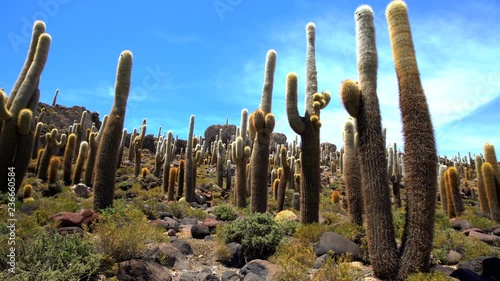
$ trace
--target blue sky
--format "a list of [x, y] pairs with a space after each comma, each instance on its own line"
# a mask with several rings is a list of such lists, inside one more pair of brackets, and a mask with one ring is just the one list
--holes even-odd
[[[299, 112], [303, 114], [306, 37], [304, 28], [309, 21], [316, 24], [316, 52], [319, 89], [332, 91], [332, 101], [321, 113], [321, 140], [341, 145], [341, 131], [348, 116], [339, 99], [338, 88], [344, 79], [357, 77], [355, 50], [355, 26], [353, 14], [358, 5], [369, 4], [374, 8], [379, 60], [378, 87], [383, 126], [387, 127], [388, 140], [402, 146], [401, 125], [397, 84], [385, 15], [386, 1], [315, 1], [297, 0], [279, 2], [256, 0], [161, 1], [112, 1], [40, 0], [36, 1], [2, 1], [3, 19], [0, 28], [0, 84], [8, 95], [25, 61], [33, 20], [43, 19], [53, 40], [48, 60], [40, 83], [41, 101], [50, 104], [56, 89], [60, 90], [58, 104], [67, 106], [80, 105], [104, 115], [108, 114], [113, 101], [113, 89], [118, 56], [122, 50], [131, 50], [134, 56], [131, 91], [126, 115], [125, 128], [139, 127], [143, 118], [147, 118], [148, 132], [156, 134], [159, 126], [185, 139], [190, 115], [196, 115], [195, 134], [200, 136], [210, 124], [223, 124], [228, 116], [230, 123], [239, 125], [241, 109], [246, 108], [251, 112], [260, 105], [266, 52], [271, 48], [277, 51], [277, 62], [272, 109], [277, 121], [275, 132], [284, 132], [290, 140], [295, 136], [288, 124], [285, 111], [285, 79], [288, 72], [297, 72], [299, 76]], [[438, 154], [479, 153], [486, 141], [500, 146], [500, 70], [499, 4], [496, 0], [460, 1], [436, 1], [430, 4], [422, 1], [408, 0], [410, 19], [423, 86], [428, 99], [438, 143]]]

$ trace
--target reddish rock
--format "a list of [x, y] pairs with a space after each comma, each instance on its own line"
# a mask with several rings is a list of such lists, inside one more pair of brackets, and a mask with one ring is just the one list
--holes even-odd
[[206, 226], [210, 229], [213, 229], [217, 227], [217, 226], [220, 222], [215, 219], [211, 218], [205, 218], [205, 219], [202, 223], [202, 225]]

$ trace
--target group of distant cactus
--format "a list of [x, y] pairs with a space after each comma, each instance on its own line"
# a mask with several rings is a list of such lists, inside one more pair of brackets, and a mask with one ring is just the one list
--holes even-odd
[[[301, 224], [319, 222], [322, 165], [328, 167], [335, 177], [338, 167], [345, 181], [347, 210], [351, 222], [358, 225], [365, 223], [369, 257], [375, 276], [382, 279], [403, 280], [414, 271], [428, 271], [433, 240], [434, 218], [438, 192], [442, 209], [450, 218], [460, 216], [465, 210], [460, 190], [462, 173], [465, 186], [472, 182], [473, 166], [477, 180], [477, 196], [482, 212], [489, 214], [492, 220], [500, 221], [500, 170], [493, 145], [488, 143], [484, 147], [484, 158], [477, 154], [466, 171], [457, 166], [438, 165], [433, 126], [420, 79], [406, 5], [402, 0], [394, 0], [387, 7], [386, 14], [399, 90], [399, 104], [403, 123], [404, 153], [398, 151], [395, 143], [386, 148], [386, 132], [382, 125], [377, 90], [377, 74], [378, 62], [373, 11], [368, 5], [361, 6], [355, 11], [358, 81], [347, 79], [340, 86], [340, 98], [350, 118], [344, 123], [343, 146], [339, 151], [320, 145], [321, 111], [330, 103], [331, 95], [328, 91], [318, 92], [315, 49], [316, 26], [310, 22], [306, 27], [307, 39], [304, 116], [300, 115], [297, 107], [298, 77], [295, 72], [286, 76], [286, 113], [290, 127], [301, 139], [288, 144], [277, 145], [270, 143], [276, 118], [272, 112], [272, 96], [277, 55], [273, 49], [267, 53], [261, 102], [259, 108], [250, 114], [246, 108], [241, 110], [241, 123], [231, 140], [223, 140], [221, 132], [212, 143], [194, 136], [195, 115], [190, 116], [187, 146], [178, 159], [172, 130], [162, 136], [160, 127], [155, 143], [153, 176], [161, 180], [167, 202], [183, 198], [188, 202], [196, 201], [197, 166], [204, 164], [215, 165], [217, 185], [233, 192], [235, 206], [245, 208], [250, 198], [250, 212], [265, 213], [268, 209], [269, 186], [279, 212], [285, 208], [286, 190], [293, 190], [290, 207], [299, 210]], [[51, 38], [45, 31], [45, 24], [38, 20], [34, 25], [32, 39], [26, 61], [9, 97], [0, 89], [0, 190], [3, 194], [9, 191], [7, 174], [2, 172], [15, 168], [15, 192], [19, 191], [31, 159], [36, 159], [35, 171], [38, 178], [48, 183], [49, 194], [62, 192], [57, 177], [61, 164], [56, 151], [65, 146], [62, 164], [64, 185], [84, 183], [93, 189], [94, 210], [99, 211], [113, 206], [116, 172], [121, 166], [128, 136], [128, 160], [134, 164], [134, 177], [150, 177], [149, 169], [143, 165], [142, 156], [147, 127], [145, 118], [138, 132], [135, 128], [131, 134], [123, 129], [132, 73], [132, 53], [126, 50], [120, 54], [117, 67], [114, 103], [99, 130], [83, 126], [86, 112], [70, 128], [67, 135], [54, 128], [44, 135], [44, 147], [39, 148], [44, 112], [36, 113], [40, 92], [38, 88], [42, 71], [47, 60]], [[403, 206], [399, 191], [404, 181], [406, 218], [401, 247], [397, 248], [391, 209]], [[334, 208], [340, 208], [341, 192], [335, 188], [330, 195]], [[28, 184], [23, 188], [23, 201], [32, 201], [32, 186]], [[234, 187], [231, 178], [231, 169], [234, 164], [236, 168]], [[55, 91], [54, 106], [59, 91]]]

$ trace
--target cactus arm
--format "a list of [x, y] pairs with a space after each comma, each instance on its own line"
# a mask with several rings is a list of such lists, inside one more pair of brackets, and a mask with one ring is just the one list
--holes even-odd
[[[4, 91], [2, 90], [0, 90], [0, 121], [6, 121], [12, 118], [12, 115], [6, 106], [7, 100], [7, 98]], [[0, 128], [1, 130], [1, 126]]]
[[22, 69], [8, 99], [7, 104], [7, 108], [10, 108], [29, 70], [32, 63], [35, 58], [40, 36], [45, 33], [46, 27], [44, 21], [36, 21], [34, 24], [32, 34], [29, 50], [24, 64]]
[[286, 111], [289, 124], [295, 133], [299, 135], [303, 134], [305, 130], [305, 124], [303, 118], [298, 114], [297, 99], [298, 94], [297, 87], [297, 82], [298, 78], [296, 73], [291, 73], [287, 75], [286, 84]]
[[269, 50], [267, 54], [265, 72], [263, 91], [260, 107], [259, 108], [266, 114], [271, 113], [272, 103], [272, 94], [273, 90], [274, 76], [276, 65], [276, 52], [273, 50]]

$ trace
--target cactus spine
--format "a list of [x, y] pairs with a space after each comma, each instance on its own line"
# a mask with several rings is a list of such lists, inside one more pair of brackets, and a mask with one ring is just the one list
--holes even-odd
[[329, 92], [317, 93], [317, 76], [315, 56], [315, 33], [316, 27], [312, 22], [306, 25], [307, 43], [306, 68], [306, 80], [305, 113], [304, 117], [299, 115], [297, 105], [297, 74], [293, 73], [288, 74], [287, 78], [286, 93], [286, 110], [289, 123], [294, 132], [301, 136], [301, 146], [302, 156], [301, 160], [300, 203], [300, 221], [303, 223], [313, 223], [319, 221], [319, 202], [321, 185], [320, 184], [320, 138], [319, 140], [321, 122], [320, 121], [320, 109], [325, 108], [330, 100], [330, 96]]
[[115, 99], [106, 124], [102, 132], [102, 138], [98, 138], [99, 142], [93, 176], [94, 198], [94, 210], [97, 211], [113, 206], [113, 202], [115, 183], [115, 177], [117, 168], [116, 165], [118, 157], [118, 150], [121, 138], [126, 110], [126, 106], [129, 93], [132, 68], [132, 53], [129, 51], [125, 51], [120, 54], [117, 70], [115, 89]]

